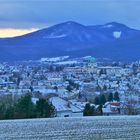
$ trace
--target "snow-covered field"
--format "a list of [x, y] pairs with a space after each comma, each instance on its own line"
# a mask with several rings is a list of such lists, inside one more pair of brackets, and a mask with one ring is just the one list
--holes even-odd
[[114, 117], [105, 117], [99, 116], [101, 117], [95, 117], [73, 118], [66, 118], [40, 119], [22, 120], [4, 121], [0, 121], [0, 140], [110, 140], [116, 139], [123, 140], [140, 140], [140, 116], [136, 116], [128, 117], [130, 116]]
[[69, 58], [69, 56], [60, 56], [60, 57], [46, 58], [41, 58], [40, 62], [57, 62], [62, 61]]

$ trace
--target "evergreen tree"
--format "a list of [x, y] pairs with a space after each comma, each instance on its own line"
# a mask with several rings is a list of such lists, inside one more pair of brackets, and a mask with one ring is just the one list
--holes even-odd
[[56, 91], [57, 93], [58, 91], [58, 87], [56, 86], [54, 86], [54, 88]]
[[83, 114], [85, 116], [93, 116], [94, 114], [94, 108], [95, 107], [91, 106], [88, 102], [85, 106]]
[[106, 99], [104, 94], [103, 93], [100, 97], [100, 105], [104, 105], [106, 103]]
[[115, 102], [116, 101], [120, 101], [120, 100], [118, 92], [115, 92], [114, 97]]
[[101, 105], [100, 104], [99, 109], [100, 114], [98, 115], [103, 115], [103, 111], [102, 110], [103, 106]]
[[15, 106], [15, 118], [20, 118], [18, 119], [23, 118], [31, 118], [35, 117], [34, 110], [34, 105], [31, 100], [31, 95], [29, 94], [24, 95], [26, 96], [21, 97], [18, 101], [18, 102]]
[[39, 101], [37, 101], [36, 105], [36, 109], [37, 117], [53, 117], [55, 114], [55, 109], [53, 105], [44, 99], [39, 99]]
[[103, 87], [104, 92], [105, 91], [107, 90], [107, 86], [105, 84]]
[[96, 87], [96, 91], [101, 91], [101, 88], [98, 84]]
[[70, 85], [69, 84], [66, 88], [70, 93], [73, 89], [74, 88]]
[[99, 97], [97, 97], [99, 96], [95, 97], [94, 102], [95, 105], [99, 105], [100, 103]]
[[109, 93], [108, 98], [109, 103], [110, 102], [113, 101], [113, 94], [111, 93]]
[[33, 87], [31, 85], [29, 89], [32, 91], [30, 92], [33, 92]]
[[10, 107], [6, 108], [5, 112], [4, 119], [14, 119], [14, 108], [15, 110], [14, 106], [8, 106]]
[[5, 104], [1, 104], [0, 107], [0, 119], [4, 119], [5, 117], [4, 118], [5, 114], [5, 110], [6, 108]]
[[79, 91], [78, 95], [78, 99], [81, 99], [82, 97], [81, 93]]

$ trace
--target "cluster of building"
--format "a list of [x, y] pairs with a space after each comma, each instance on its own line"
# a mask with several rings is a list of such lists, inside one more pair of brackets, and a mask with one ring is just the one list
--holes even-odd
[[17, 64], [11, 65], [6, 63], [0, 64], [0, 94], [5, 95], [10, 94], [14, 96], [21, 95], [25, 94], [29, 92], [33, 94], [33, 101], [36, 101], [36, 99], [42, 97], [48, 99], [55, 107], [58, 117], [83, 116], [83, 111], [85, 108], [85, 106], [88, 102], [96, 108], [100, 107], [94, 103], [95, 98], [103, 94], [106, 95], [110, 93], [115, 94], [113, 93], [118, 92], [120, 100], [118, 101], [107, 101], [102, 107], [103, 115], [126, 115], [130, 113], [136, 114], [140, 114], [140, 70], [140, 66], [138, 62], [130, 64], [113, 64], [97, 63], [90, 59], [89, 61], [81, 62], [83, 63], [67, 64], [65, 65], [45, 63]]

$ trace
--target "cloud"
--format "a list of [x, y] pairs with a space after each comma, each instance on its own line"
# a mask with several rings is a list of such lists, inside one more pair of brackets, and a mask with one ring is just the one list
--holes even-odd
[[125, 1], [121, 0], [19, 0], [21, 1], [15, 0], [1, 0], [0, 5], [1, 12], [0, 13], [0, 21], [1, 19], [0, 26], [2, 28], [40, 28], [51, 25], [70, 20], [72, 20], [85, 24], [89, 25], [90, 24], [103, 24], [107, 22], [115, 21], [120, 22], [132, 27], [139, 28], [140, 30], [140, 21], [139, 17], [140, 9], [140, 1], [136, 0], [129, 0]]

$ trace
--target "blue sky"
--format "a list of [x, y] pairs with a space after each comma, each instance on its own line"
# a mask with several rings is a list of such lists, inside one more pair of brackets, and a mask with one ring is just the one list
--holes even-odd
[[83, 24], [88, 25], [104, 24], [110, 22], [114, 21], [118, 22], [123, 23], [131, 27], [138, 29], [140, 29], [140, 20], [139, 16], [140, 10], [140, 0], [0, 0], [0, 27], [1, 29], [6, 28], [11, 29], [15, 28], [22, 29], [29, 29], [34, 28], [38, 29], [50, 26], [61, 22], [68, 21], [76, 21]]

